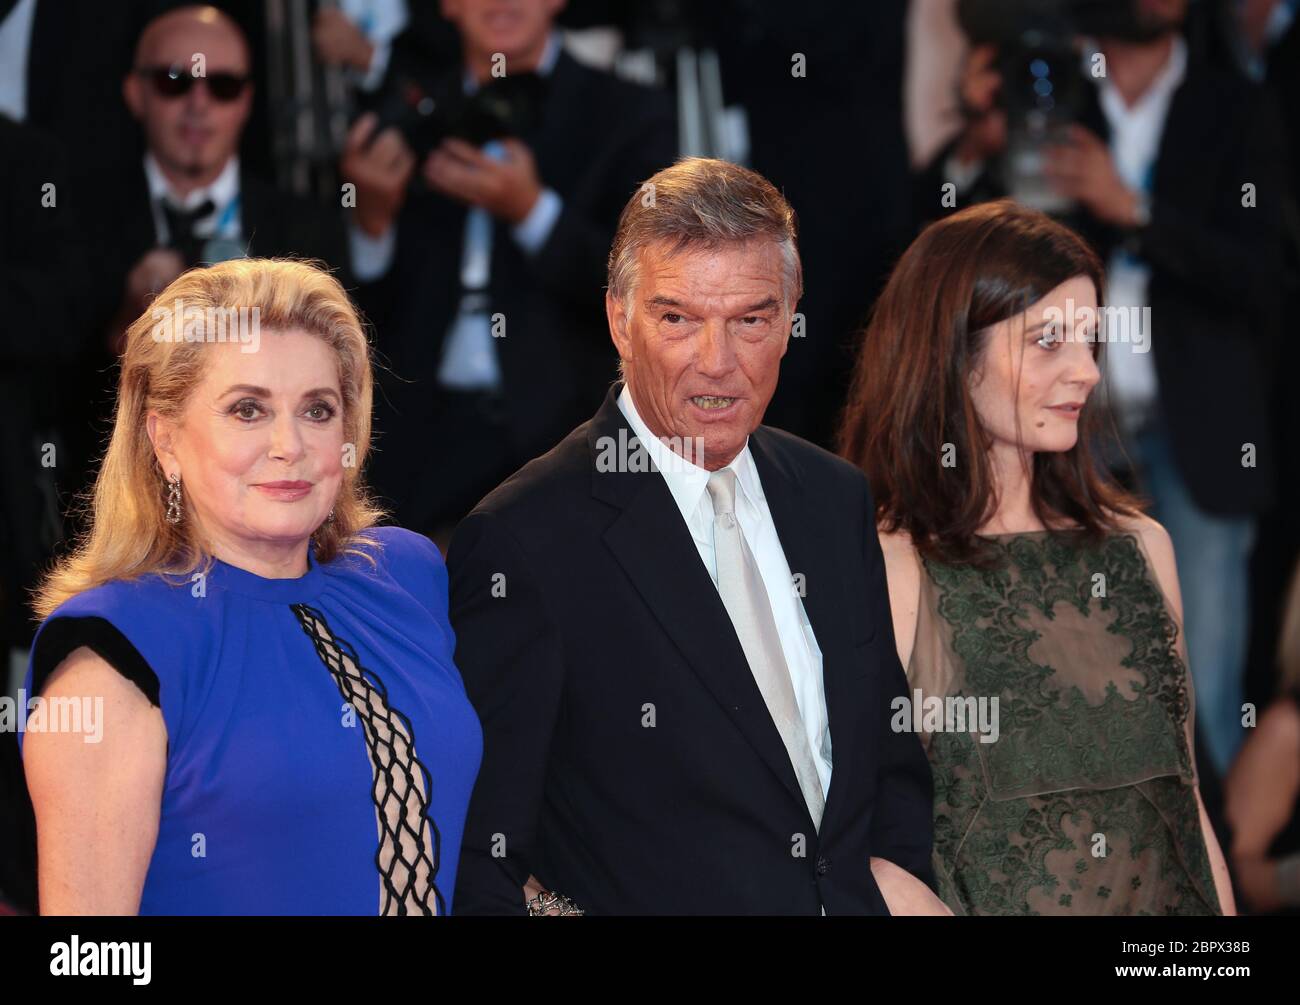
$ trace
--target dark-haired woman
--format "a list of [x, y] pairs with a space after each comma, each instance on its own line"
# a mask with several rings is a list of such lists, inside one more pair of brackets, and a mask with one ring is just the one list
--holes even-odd
[[1077, 235], [1043, 215], [1004, 201], [973, 207], [927, 228], [903, 256], [878, 302], [862, 346], [841, 430], [841, 451], [866, 471], [874, 489], [899, 654], [913, 692], [896, 723], [920, 730], [935, 777], [935, 867], [943, 900], [958, 914], [1214, 914], [1235, 912], [1226, 867], [1199, 796], [1193, 752], [1193, 696], [1187, 667], [1175, 560], [1168, 533], [1095, 466], [1089, 451], [1097, 418], [1099, 260]]

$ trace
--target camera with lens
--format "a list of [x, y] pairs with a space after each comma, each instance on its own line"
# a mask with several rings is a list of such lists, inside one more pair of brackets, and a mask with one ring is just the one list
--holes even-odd
[[1138, 0], [958, 0], [958, 21], [972, 45], [992, 44], [997, 50], [997, 68], [1002, 82], [999, 100], [1007, 119], [1007, 146], [1002, 160], [1003, 188], [1019, 202], [1057, 215], [1073, 209], [1071, 202], [1049, 188], [1042, 173], [1044, 146], [1063, 139], [1065, 127], [1078, 120], [1090, 83], [1079, 45], [1080, 38], [1101, 37], [1143, 41], [1164, 27], [1142, 23]]
[[440, 90], [410, 78], [399, 81], [377, 109], [378, 123], [373, 136], [390, 127], [396, 128], [417, 157], [422, 159], [445, 139], [453, 136], [479, 147], [492, 140], [520, 136], [532, 130], [539, 122], [545, 93], [546, 81], [536, 73], [518, 73], [491, 79], [468, 96], [460, 88]]

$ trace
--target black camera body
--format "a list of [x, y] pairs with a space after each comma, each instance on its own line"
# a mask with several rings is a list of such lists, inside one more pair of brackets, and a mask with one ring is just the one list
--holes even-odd
[[390, 127], [396, 128], [417, 157], [422, 159], [445, 139], [451, 137], [462, 139], [476, 146], [498, 139], [521, 136], [533, 130], [539, 124], [546, 88], [546, 80], [534, 73], [520, 73], [491, 79], [467, 96], [460, 87], [439, 90], [411, 79], [400, 80], [377, 110], [378, 124], [373, 136]]
[[958, 20], [971, 43], [997, 46], [997, 67], [1002, 83], [999, 101], [1007, 116], [1007, 148], [1001, 166], [1004, 189], [1020, 202], [1050, 213], [1069, 213], [1073, 204], [1050, 189], [1042, 174], [1044, 146], [1062, 139], [1067, 126], [1078, 120], [1090, 85], [1078, 43], [1082, 36], [1107, 34], [1121, 28], [1128, 17], [1136, 17], [1136, 0], [958, 0]]
[[1117, 38], [1135, 42], [1149, 41], [1167, 29], [1167, 25], [1143, 22], [1139, 0], [958, 0], [958, 20], [972, 44], [994, 44], [999, 51], [998, 67], [1003, 80], [1002, 101], [1011, 131], [1036, 123], [1046, 129], [1076, 120], [1089, 83], [1077, 42], [1082, 38]]

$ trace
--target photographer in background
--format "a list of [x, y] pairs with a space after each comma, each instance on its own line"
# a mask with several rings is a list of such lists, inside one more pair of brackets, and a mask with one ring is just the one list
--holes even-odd
[[[1264, 379], [1277, 353], [1284, 165], [1274, 107], [1266, 92], [1238, 77], [1192, 59], [1181, 32], [1188, 0], [1123, 0], [1033, 5], [1038, 24], [1068, 25], [1071, 36], [1018, 30], [1031, 15], [1021, 4], [971, 0], [959, 6], [959, 16], [973, 43], [961, 88], [968, 125], [934, 160], [918, 181], [917, 206], [929, 219], [975, 201], [1011, 193], [1053, 211], [1084, 233], [1108, 261], [1107, 301], [1128, 331], [1108, 331], [1106, 379], [1127, 454], [1111, 460], [1153, 498], [1153, 516], [1168, 528], [1181, 561], [1180, 574], [1197, 711], [1215, 768], [1222, 774], [1242, 740], [1242, 679], [1250, 608], [1248, 570], [1257, 517], [1275, 503], [1276, 453]], [[1069, 56], [1077, 37], [1094, 43]]]
[[547, 448], [595, 409], [616, 369], [603, 312], [605, 260], [621, 207], [639, 184], [675, 157], [675, 126], [667, 97], [580, 64], [563, 51], [553, 24], [563, 0], [526, 0], [505, 6], [488, 0], [443, 0], [442, 12], [460, 31], [464, 64], [433, 82], [410, 81], [395, 90], [407, 105], [360, 117], [349, 136], [341, 173], [357, 186], [356, 214], [350, 234], [361, 303], [377, 329], [382, 393], [377, 398], [378, 449], [371, 481], [394, 506], [400, 523], [441, 540], [478, 499], [522, 463]]
[[437, 5], [426, 0], [410, 3], [405, 0], [343, 0], [334, 4], [322, 0], [312, 19], [312, 43], [317, 60], [326, 66], [345, 68], [356, 89], [355, 96], [360, 107], [370, 109], [383, 99], [394, 85], [413, 75], [421, 75], [429, 68], [441, 67], [458, 59], [459, 39], [453, 26], [440, 16]]

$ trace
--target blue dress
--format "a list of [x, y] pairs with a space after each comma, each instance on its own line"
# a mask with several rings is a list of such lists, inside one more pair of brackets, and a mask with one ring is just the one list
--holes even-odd
[[454, 637], [448, 618], [448, 578], [440, 552], [426, 537], [390, 526], [367, 532], [384, 546], [371, 551], [378, 568], [352, 554], [319, 566], [311, 549], [308, 572], [298, 579], [266, 579], [217, 560], [206, 578], [147, 577], [105, 584], [68, 599], [44, 622], [35, 640], [25, 686], [32, 696], [71, 649], [87, 644], [135, 682], [161, 710], [169, 739], [158, 837], [143, 888], [141, 914], [450, 914], [466, 811], [482, 754], [482, 732], [453, 661]]

